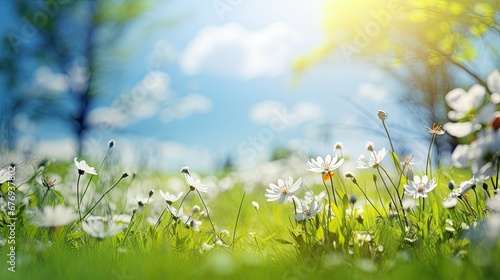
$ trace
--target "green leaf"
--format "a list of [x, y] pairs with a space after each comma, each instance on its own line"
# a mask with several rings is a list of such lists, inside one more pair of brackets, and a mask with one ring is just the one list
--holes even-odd
[[394, 165], [398, 171], [399, 174], [402, 174], [402, 171], [401, 162], [398, 156], [395, 152], [390, 152], [390, 155]]

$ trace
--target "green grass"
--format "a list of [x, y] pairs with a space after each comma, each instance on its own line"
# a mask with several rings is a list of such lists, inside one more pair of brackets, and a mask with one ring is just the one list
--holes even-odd
[[[133, 188], [141, 189], [145, 195], [150, 189], [170, 191], [168, 183], [171, 176], [150, 172], [126, 178], [101, 201], [94, 210], [93, 215], [130, 214], [135, 210], [131, 224], [118, 234], [101, 240], [86, 234], [78, 221], [65, 226], [49, 229], [31, 225], [30, 210], [46, 205], [65, 204], [76, 209], [73, 198], [68, 196], [76, 184], [75, 165], [56, 163], [41, 171], [35, 168], [28, 172], [22, 188], [17, 191], [19, 197], [29, 198], [29, 207], [16, 209], [17, 216], [15, 232], [16, 262], [15, 273], [8, 270], [9, 243], [0, 248], [0, 279], [250, 279], [495, 279], [500, 272], [500, 244], [498, 239], [490, 240], [485, 237], [483, 220], [489, 213], [484, 211], [487, 196], [481, 188], [469, 192], [467, 199], [473, 209], [460, 202], [453, 210], [443, 208], [441, 202], [449, 192], [447, 185], [451, 178], [457, 182], [468, 178], [467, 172], [457, 170], [451, 175], [442, 170], [437, 173], [438, 187], [428, 195], [422, 210], [422, 199], [418, 209], [406, 213], [407, 229], [402, 216], [387, 217], [389, 197], [379, 177], [378, 182], [381, 199], [374, 187], [371, 170], [356, 176], [367, 197], [349, 180], [344, 180], [337, 174], [334, 181], [338, 198], [337, 205], [331, 204], [334, 216], [327, 224], [325, 210], [310, 220], [296, 222], [293, 218], [293, 203], [267, 202], [264, 193], [267, 185], [258, 186], [252, 191], [244, 191], [244, 182], [236, 182], [232, 188], [213, 197], [202, 193], [218, 235], [223, 238], [223, 245], [214, 245], [215, 235], [208, 219], [196, 213], [192, 215], [204, 223], [196, 231], [178, 220], [171, 221], [168, 211], [157, 228], [146, 221], [149, 215], [157, 217], [166, 205], [158, 193], [152, 195], [156, 202], [140, 206], [128, 206], [124, 198]], [[93, 203], [117, 181], [122, 173], [109, 166], [92, 179], [89, 194]], [[36, 179], [45, 174], [60, 174], [62, 182], [45, 195], [45, 188]], [[183, 204], [186, 213], [196, 204], [204, 210], [200, 198], [192, 191]], [[0, 238], [10, 235], [8, 213], [2, 210], [0, 221]], [[352, 211], [353, 206], [348, 200], [354, 192], [359, 200], [354, 206], [364, 208], [362, 216], [346, 215], [346, 210]], [[318, 181], [306, 188], [318, 193], [325, 189], [318, 174]], [[80, 188], [84, 189], [90, 176], [82, 175]], [[447, 219], [453, 220], [453, 231], [447, 230]], [[204, 243], [215, 246], [210, 250], [202, 250]], [[369, 234], [372, 239], [361, 241], [362, 234]], [[258, 210], [252, 206], [252, 200], [261, 204]], [[1, 187], [5, 199], [7, 182]], [[300, 198], [307, 189], [303, 188], [297, 193]], [[220, 231], [224, 229], [230, 231], [228, 236]], [[386, 207], [379, 205], [380, 198]], [[462, 228], [462, 222], [470, 228]], [[370, 205], [368, 198], [378, 210]], [[184, 192], [190, 190], [186, 184]], [[179, 200], [172, 205], [179, 206]]]

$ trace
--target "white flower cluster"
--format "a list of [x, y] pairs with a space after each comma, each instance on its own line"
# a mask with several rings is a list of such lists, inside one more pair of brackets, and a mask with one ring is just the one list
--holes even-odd
[[497, 172], [495, 164], [500, 160], [500, 111], [497, 110], [500, 103], [500, 73], [497, 69], [489, 75], [487, 79], [487, 88], [491, 94], [487, 95], [486, 88], [480, 85], [475, 85], [470, 88], [468, 92], [460, 88], [455, 89], [447, 93], [445, 97], [446, 102], [452, 110], [448, 112], [448, 118], [453, 122], [449, 122], [444, 125], [444, 129], [451, 135], [460, 138], [476, 133], [475, 140], [468, 144], [461, 144], [456, 147], [452, 155], [452, 162], [454, 166], [461, 168], [470, 166], [473, 174], [477, 182], [487, 180]]

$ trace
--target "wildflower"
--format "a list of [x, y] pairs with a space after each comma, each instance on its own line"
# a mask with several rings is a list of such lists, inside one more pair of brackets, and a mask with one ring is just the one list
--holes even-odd
[[360, 224], [363, 224], [364, 219], [363, 215], [364, 211], [364, 208], [361, 208], [355, 207], [352, 209], [349, 208], [345, 210], [345, 214], [346, 218], [352, 217], [357, 220]]
[[191, 210], [191, 211], [193, 214], [200, 213], [201, 209], [198, 205], [194, 205]]
[[495, 131], [490, 129], [483, 134], [475, 141], [470, 145], [469, 154], [469, 158], [473, 160], [473, 162], [471, 166], [471, 170], [474, 177], [480, 181], [483, 181], [488, 179], [496, 173], [496, 166], [500, 158], [500, 130]]
[[318, 173], [322, 173], [324, 175], [323, 178], [325, 181], [329, 179], [333, 176], [333, 170], [337, 169], [338, 168], [344, 163], [344, 159], [343, 158], [337, 161], [338, 157], [336, 154], [333, 158], [331, 155], [327, 155], [323, 161], [322, 157], [318, 156], [316, 160], [312, 159], [306, 164], [310, 167], [306, 170]]
[[200, 192], [207, 192], [208, 190], [205, 185], [203, 185], [199, 179], [194, 180], [190, 174], [188, 173], [184, 173], [185, 178], [189, 185], [190, 186], [190, 190], [193, 191], [197, 190]]
[[469, 155], [470, 145], [464, 144], [458, 144], [453, 151], [452, 156], [451, 154], [452, 165], [458, 168], [470, 167], [469, 160]]
[[49, 189], [55, 186], [55, 183], [56, 179], [50, 180], [49, 177], [44, 177], [46, 178], [42, 179], [42, 185], [48, 189]]
[[302, 178], [300, 178], [293, 184], [293, 177], [288, 177], [285, 182], [283, 179], [278, 179], [278, 186], [272, 183], [268, 184], [271, 189], [266, 189], [266, 193], [265, 196], [268, 197], [267, 201], [274, 201], [279, 199], [279, 203], [282, 204], [286, 198], [293, 197], [293, 192], [299, 189], [302, 183]]
[[87, 173], [94, 175], [98, 175], [97, 174], [95, 170], [94, 167], [90, 167], [86, 162], [87, 161], [83, 160], [79, 162], [77, 161], [77, 157], [74, 158], [74, 163], [77, 168], [80, 175]]
[[199, 251], [201, 253], [205, 252], [203, 251], [208, 251], [212, 250], [215, 246], [215, 244], [209, 244], [205, 242], [202, 245], [202, 246]]
[[373, 151], [372, 152], [369, 159], [367, 160], [365, 156], [366, 155], [361, 154], [358, 159], [356, 168], [363, 168], [361, 169], [373, 167], [374, 168], [378, 168], [380, 165], [380, 163], [383, 159], [387, 153], [386, 149], [382, 148], [381, 150], [377, 152]]
[[368, 151], [373, 152], [374, 150], [374, 146], [373, 142], [369, 141], [368, 141], [365, 146]]
[[139, 207], [142, 207], [148, 204], [153, 201], [155, 200], [153, 199], [149, 196], [145, 197], [139, 196], [141, 197], [135, 197], [135, 199]]
[[407, 211], [411, 211], [416, 209], [416, 203], [414, 199], [409, 199], [405, 198], [404, 200], [403, 198], [402, 204], [403, 208]]
[[372, 236], [367, 232], [363, 233], [356, 233], [356, 239], [359, 247], [363, 246], [363, 245], [365, 242], [368, 243], [372, 241]]
[[469, 225], [468, 225], [464, 222], [462, 222], [461, 225], [461, 229], [464, 230], [469, 230], [470, 229]]
[[49, 206], [45, 206], [42, 211], [35, 212], [33, 219], [31, 222], [35, 225], [41, 227], [46, 227], [53, 228], [63, 226], [72, 222], [76, 220], [78, 216], [72, 208], [61, 205], [57, 205], [53, 207]]
[[176, 194], [171, 194], [168, 192], [164, 193], [161, 189], [160, 191], [160, 194], [165, 201], [169, 204], [171, 204], [179, 199], [183, 194], [183, 192], [178, 193], [180, 194], [174, 195]]
[[334, 145], [334, 150], [342, 150], [343, 148], [343, 143], [341, 142], [336, 142]]
[[316, 201], [313, 201], [308, 208], [307, 205], [302, 205], [300, 208], [302, 209], [297, 209], [298, 213], [294, 217], [295, 220], [298, 221], [309, 219], [313, 218], [315, 216], [321, 211], [323, 207], [323, 203], [317, 203]]
[[100, 239], [104, 239], [104, 238], [116, 235], [124, 229], [124, 225], [118, 225], [112, 221], [94, 220], [87, 220], [82, 223], [82, 227], [85, 232], [91, 236]]
[[183, 214], [184, 216], [183, 210], [182, 208], [178, 209], [177, 209], [173, 206], [171, 204], [167, 204], [166, 209], [171, 213], [172, 217], [176, 218], [180, 218]]
[[496, 214], [492, 215], [490, 215], [485, 218], [486, 232], [486, 236], [491, 239], [495, 240], [499, 237], [500, 231], [500, 215]]
[[386, 112], [382, 110], [378, 110], [378, 113], [377, 114], [380, 120], [381, 119], [383, 121], [385, 121], [387, 117], [387, 113]]
[[327, 195], [325, 191], [320, 192], [318, 195], [316, 195], [312, 192], [314, 191], [307, 191], [304, 195], [304, 202], [307, 204], [309, 204], [314, 201], [318, 202], [322, 202], [322, 201], [327, 199], [326, 197]]
[[424, 175], [421, 180], [419, 176], [414, 176], [414, 180], [409, 180], [409, 184], [404, 186], [405, 194], [410, 195], [412, 195], [415, 200], [419, 197], [427, 197], [427, 193], [431, 191], [436, 187], [435, 178], [434, 178], [430, 181], [428, 181], [428, 179], [427, 175]]
[[486, 95], [486, 91], [484, 87], [476, 84], [470, 88], [468, 92], [460, 88], [455, 89], [447, 93], [445, 97], [446, 102], [452, 110], [448, 112], [448, 118], [453, 121], [456, 121], [464, 119], [472, 119], [472, 121], [460, 122], [449, 122], [444, 125], [444, 129], [450, 134], [456, 137], [463, 137], [481, 129], [482, 124], [487, 124], [491, 116], [495, 111], [495, 104], [489, 103], [483, 107], [483, 102]]
[[457, 198], [453, 197], [449, 197], [451, 198], [446, 198], [442, 203], [443, 207], [444, 207], [448, 209], [453, 209], [456, 205], [458, 201]]
[[131, 222], [132, 216], [127, 214], [117, 214], [112, 216], [111, 220], [116, 223], [122, 223], [129, 224]]
[[471, 180], [461, 182], [458, 188], [454, 190], [448, 195], [446, 199], [448, 199], [454, 197], [460, 197], [466, 194], [472, 187], [475, 183], [476, 181], [474, 178], [470, 179]]
[[187, 217], [187, 220], [186, 217], [181, 217], [181, 220], [183, 220], [187, 226], [193, 228], [193, 230], [197, 231], [199, 230], [199, 226], [203, 223], [201, 221]]
[[345, 171], [344, 176], [347, 178], [351, 179], [353, 182], [354, 183], [355, 183], [356, 185], [357, 181], [353, 173], [351, 172], [346, 172]]
[[488, 199], [486, 203], [487, 209], [491, 210], [493, 213], [500, 214], [500, 196], [498, 195], [496, 195]]
[[187, 166], [183, 167], [182, 167], [180, 171], [181, 171], [181, 173], [189, 174], [189, 167]]
[[488, 88], [492, 94], [500, 94], [500, 74], [499, 70], [496, 70], [494, 71], [488, 75], [487, 80], [487, 84]]
[[258, 202], [254, 201], [251, 202], [253, 207], [257, 210], [259, 210], [259, 206], [260, 207]]
[[402, 160], [401, 164], [402, 168], [403, 171], [402, 171], [406, 178], [412, 178], [414, 177], [413, 173], [413, 169], [411, 165], [412, 165], [416, 162], [411, 161], [413, 160], [413, 156], [409, 157], [405, 156], [407, 155], [402, 155], [403, 162]]
[[454, 226], [453, 225], [453, 221], [450, 219], [446, 219], [445, 224], [445, 230], [450, 232], [454, 232], [455, 230]]
[[434, 122], [432, 128], [426, 127], [427, 131], [432, 134], [439, 135], [443, 135], [445, 132], [440, 128], [442, 127], [438, 125], [437, 126]]

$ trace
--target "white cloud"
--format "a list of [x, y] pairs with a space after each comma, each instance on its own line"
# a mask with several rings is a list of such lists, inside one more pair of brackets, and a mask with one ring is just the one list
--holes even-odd
[[386, 88], [381, 87], [377, 87], [376, 85], [369, 83], [363, 83], [357, 86], [357, 93], [359, 97], [364, 98], [368, 98], [372, 100], [380, 100], [384, 98], [388, 95], [388, 92]]
[[[116, 145], [113, 150], [113, 155], [125, 168], [126, 172], [131, 172], [146, 168], [148, 169], [166, 171], [179, 171], [182, 166], [189, 165], [194, 172], [213, 169], [217, 159], [218, 155], [206, 147], [199, 145], [187, 145], [180, 142], [172, 141], [162, 141], [152, 138], [140, 137], [114, 137]], [[106, 151], [108, 140], [104, 138], [100, 140], [96, 139], [88, 139], [85, 147], [89, 158], [97, 159], [101, 159]]]
[[177, 55], [177, 52], [174, 46], [169, 43], [168, 41], [164, 40], [159, 40], [155, 45], [153, 52], [149, 55], [148, 60], [149, 65], [153, 66], [157, 66], [168, 63], [174, 61]]
[[41, 157], [45, 157], [52, 158], [60, 160], [72, 160], [77, 153], [77, 142], [72, 138], [57, 138], [59, 139], [39, 140], [33, 143], [32, 151], [34, 155]]
[[249, 112], [251, 120], [255, 123], [261, 125], [268, 125], [272, 119], [277, 119], [283, 121], [283, 123], [294, 126], [308, 121], [321, 119], [324, 115], [324, 112], [321, 106], [317, 104], [305, 101], [294, 104], [292, 108], [289, 108], [284, 104], [280, 102], [271, 100], [267, 100], [256, 104], [251, 107]]
[[180, 65], [187, 74], [195, 74], [201, 72], [205, 72], [228, 76], [234, 76], [245, 79], [255, 78], [261, 76], [271, 77], [279, 75], [287, 70], [293, 58], [293, 49], [298, 41], [297, 35], [287, 23], [279, 22], [270, 25], [263, 29], [252, 32], [236, 24], [229, 24], [221, 26], [208, 26], [203, 28], [189, 44], [181, 56]]
[[35, 90], [45, 93], [61, 94], [68, 90], [69, 86], [69, 81], [67, 75], [63, 74], [54, 73], [51, 69], [45, 66], [43, 66], [38, 68], [35, 72], [34, 82], [33, 86]]
[[268, 124], [269, 120], [273, 118], [278, 112], [282, 112], [286, 110], [286, 106], [282, 103], [277, 101], [268, 100], [256, 104], [251, 107], [249, 112], [250, 114], [250, 118], [254, 123], [263, 125], [264, 124]]
[[198, 94], [190, 94], [186, 96], [179, 98], [171, 103], [167, 108], [163, 109], [160, 115], [160, 119], [165, 122], [170, 122], [176, 119], [183, 119], [195, 113], [207, 113], [211, 111], [212, 107], [212, 101], [206, 97], [202, 95]]

